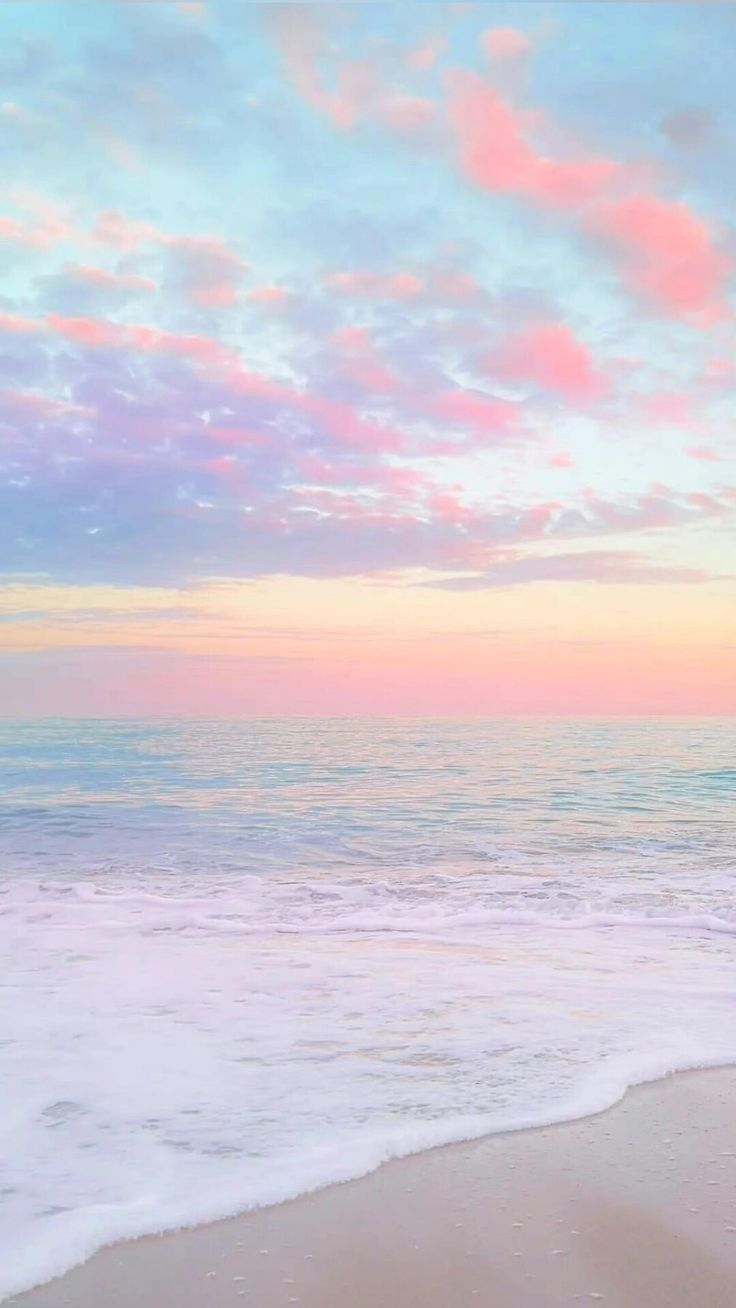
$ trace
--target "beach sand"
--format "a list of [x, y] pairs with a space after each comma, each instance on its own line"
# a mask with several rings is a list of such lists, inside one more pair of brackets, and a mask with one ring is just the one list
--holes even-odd
[[736, 1302], [736, 1069], [681, 1074], [634, 1090], [609, 1112], [570, 1124], [485, 1138], [473, 1143], [437, 1149], [386, 1165], [365, 1179], [329, 1188], [283, 1205], [203, 1227], [109, 1247], [66, 1276], [10, 1301], [22, 1308], [284, 1308], [546, 1308], [600, 1303], [603, 1308], [731, 1308]]

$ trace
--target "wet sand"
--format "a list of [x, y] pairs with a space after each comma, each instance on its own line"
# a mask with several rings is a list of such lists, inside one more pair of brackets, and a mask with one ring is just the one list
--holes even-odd
[[66, 1276], [10, 1301], [22, 1308], [277, 1308], [298, 1304], [302, 1308], [552, 1308], [599, 1303], [605, 1308], [731, 1308], [736, 1302], [736, 1069], [683, 1074], [634, 1090], [612, 1111], [577, 1122], [438, 1149], [387, 1165], [370, 1176], [269, 1209], [182, 1232], [141, 1239], [105, 1249]]

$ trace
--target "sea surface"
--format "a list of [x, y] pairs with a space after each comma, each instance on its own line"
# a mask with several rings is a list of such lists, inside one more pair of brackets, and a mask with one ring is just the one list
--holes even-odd
[[224, 1216], [368, 1172], [390, 1157], [494, 1131], [559, 1121], [606, 1108], [636, 1083], [680, 1069], [736, 1062], [736, 721], [694, 720], [490, 721], [291, 720], [51, 721], [0, 725], [0, 1299], [59, 1273], [111, 1240]]

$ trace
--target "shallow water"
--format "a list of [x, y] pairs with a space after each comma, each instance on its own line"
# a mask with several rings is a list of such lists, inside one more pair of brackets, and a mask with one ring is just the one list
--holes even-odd
[[3, 1174], [0, 1178], [0, 1297], [64, 1269], [107, 1240], [222, 1215], [365, 1172], [387, 1157], [489, 1131], [553, 1121], [606, 1107], [635, 1082], [678, 1068], [736, 1061], [735, 722], [680, 720], [590, 722], [262, 721], [5, 723], [0, 729], [0, 904]]

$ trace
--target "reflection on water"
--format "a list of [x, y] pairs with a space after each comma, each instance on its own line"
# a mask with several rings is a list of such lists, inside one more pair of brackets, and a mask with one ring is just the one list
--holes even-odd
[[[651, 873], [657, 897], [663, 870], [688, 873], [697, 867], [733, 867], [733, 849], [727, 841], [734, 822], [736, 730], [731, 722], [681, 720], [427, 722], [366, 720], [55, 722], [0, 725], [0, 850], [9, 871], [97, 872], [112, 868], [228, 873], [389, 871], [418, 868], [453, 874], [493, 869], [537, 875], [545, 899], [545, 879], [584, 862], [588, 870]], [[327, 877], [322, 892], [327, 900], [331, 891]]]

